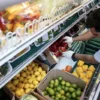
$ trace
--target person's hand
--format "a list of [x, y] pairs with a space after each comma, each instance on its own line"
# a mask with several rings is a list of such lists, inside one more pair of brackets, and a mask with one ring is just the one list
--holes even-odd
[[72, 55], [75, 53], [72, 51], [65, 51], [67, 52], [63, 52], [62, 55], [63, 56], [67, 58], [72, 59]]
[[65, 42], [68, 43], [72, 43], [73, 41], [72, 37], [71, 37], [65, 36], [67, 37], [64, 37]]
[[70, 48], [73, 41], [72, 37], [71, 37], [65, 36], [67, 37], [64, 37], [65, 42], [69, 44], [68, 45]]

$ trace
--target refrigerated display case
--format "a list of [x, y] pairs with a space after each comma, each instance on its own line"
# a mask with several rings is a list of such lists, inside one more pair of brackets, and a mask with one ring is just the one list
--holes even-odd
[[[0, 4], [0, 10], [1, 8], [0, 15], [0, 62], [0, 66], [4, 66], [6, 64], [7, 66], [12, 68], [12, 71], [11, 71], [7, 74], [2, 77], [4, 78], [0, 78], [0, 88], [4, 87], [8, 82], [12, 79], [35, 59], [47, 49], [56, 41], [63, 36], [67, 35], [71, 36], [75, 36], [79, 34], [85, 28], [84, 25], [78, 30], [75, 26], [77, 23], [81, 22], [81, 20], [86, 18], [87, 14], [88, 14], [92, 11], [97, 8], [99, 4], [99, 0], [83, 0], [85, 1], [79, 0], [51, 0], [32, 0], [24, 2], [21, 0], [14, 1], [10, 0], [8, 4], [3, 1]], [[68, 50], [74, 50], [75, 52], [84, 53], [84, 50], [81, 50], [85, 48], [85, 53], [88, 54], [88, 51], [92, 51], [89, 53], [94, 53], [95, 51], [91, 49], [90, 42], [92, 46], [93, 45], [96, 44], [98, 48], [99, 44], [94, 40], [92, 41], [85, 42], [87, 43], [79, 42], [73, 43], [71, 48], [68, 48]], [[45, 60], [44, 59], [43, 61], [44, 57], [41, 58], [43, 63], [45, 63], [50, 66], [50, 69], [54, 67], [58, 62], [59, 64], [59, 59], [54, 61], [53, 57], [46, 57], [47, 56], [45, 53]], [[53, 62], [53, 66], [49, 61]], [[68, 60], [68, 63], [73, 63]], [[17, 5], [13, 5], [16, 4], [18, 4]], [[46, 59], [47, 62], [45, 62]], [[21, 3], [19, 4], [16, 3]]]

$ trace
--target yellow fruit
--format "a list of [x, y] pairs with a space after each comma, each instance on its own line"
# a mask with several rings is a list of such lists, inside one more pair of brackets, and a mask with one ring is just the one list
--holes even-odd
[[80, 73], [80, 78], [83, 79], [85, 77], [85, 73]]
[[72, 74], [77, 77], [79, 77], [77, 73], [75, 72], [72, 73]]
[[82, 67], [80, 66], [84, 65], [84, 62], [80, 60], [79, 60], [77, 64], [78, 67]]
[[33, 89], [34, 87], [34, 85], [32, 84], [30, 84], [30, 88]]
[[34, 73], [33, 69], [32, 71], [31, 69], [30, 74], [33, 75]]
[[46, 74], [45, 70], [44, 72], [43, 70], [41, 73], [42, 76], [42, 74]]
[[38, 70], [38, 72], [42, 73], [41, 72], [43, 71], [41, 67], [39, 67]]
[[15, 95], [20, 96], [18, 97], [22, 96], [22, 92], [21, 94], [20, 90], [16, 90], [15, 93]]
[[27, 74], [24, 72], [22, 72], [21, 75], [23, 77], [27, 77]]
[[24, 84], [22, 83], [20, 83], [16, 86], [19, 88], [24, 88]]
[[24, 79], [23, 83], [27, 83], [28, 80], [26, 79]]
[[37, 79], [37, 81], [41, 81], [41, 76], [39, 76], [35, 79]]
[[35, 66], [38, 67], [38, 63], [35, 63]]
[[25, 74], [30, 75], [30, 72], [28, 71], [25, 72], [27, 73]]
[[27, 67], [26, 66], [23, 70], [23, 71], [27, 71]]
[[30, 76], [25, 77], [28, 79], [29, 79], [32, 77]]
[[94, 72], [95, 71], [95, 67], [92, 65], [87, 69], [90, 71]]
[[32, 78], [35, 78], [35, 75], [32, 75]]
[[32, 81], [34, 80], [30, 79], [29, 78], [28, 83], [32, 83]]
[[23, 93], [24, 91], [24, 89], [20, 89], [20, 92]]
[[25, 84], [24, 87], [25, 89], [29, 88], [29, 84]]
[[82, 67], [77, 67], [76, 70], [77, 74], [80, 75], [80, 73], [83, 73], [83, 71]]
[[32, 67], [36, 66], [35, 65], [34, 61], [32, 64]]
[[14, 87], [13, 85], [10, 89], [14, 92], [16, 89], [15, 85]]
[[38, 67], [35, 66], [33, 69], [36, 73], [38, 71]]
[[93, 74], [91, 71], [87, 71], [86, 74], [86, 78], [91, 79]]
[[88, 84], [90, 80], [85, 77], [84, 79], [83, 77], [83, 81], [87, 84]]
[[38, 81], [34, 80], [36, 81], [33, 81], [34, 86], [35, 85], [38, 85], [39, 84]]
[[32, 89], [28, 88], [25, 90], [25, 93], [29, 93], [31, 90]]
[[45, 77], [46, 75], [46, 73], [42, 74], [42, 77]]
[[8, 83], [7, 86], [9, 89], [12, 88], [13, 84], [12, 83]]
[[20, 76], [20, 74], [17, 74], [16, 77], [19, 78]]
[[13, 82], [13, 86], [14, 84], [16, 86], [19, 82], [19, 80], [13, 80], [12, 84]]
[[32, 66], [29, 66], [27, 68], [30, 72], [32, 69], [33, 71]]
[[39, 76], [40, 74], [37, 70], [34, 74], [35, 76]]
[[88, 65], [83, 65], [82, 68], [85, 73], [88, 69]]
[[19, 79], [20, 82], [23, 82], [24, 81], [24, 77], [21, 76]]

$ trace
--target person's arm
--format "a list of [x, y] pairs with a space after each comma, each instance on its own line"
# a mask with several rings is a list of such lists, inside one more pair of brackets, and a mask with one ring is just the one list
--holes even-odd
[[89, 31], [84, 34], [79, 36], [78, 36], [74, 38], [73, 37], [73, 41], [84, 41], [94, 38], [94, 35], [90, 32], [92, 31]]
[[91, 64], [95, 64], [99, 63], [95, 60], [94, 56], [85, 54], [75, 54], [74, 57], [78, 60], [80, 60], [91, 63]]

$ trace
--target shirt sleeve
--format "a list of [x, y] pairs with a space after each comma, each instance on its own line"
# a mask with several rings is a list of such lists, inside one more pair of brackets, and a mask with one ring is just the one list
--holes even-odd
[[94, 56], [95, 60], [99, 62], [100, 64], [100, 50], [98, 51], [94, 54]]

